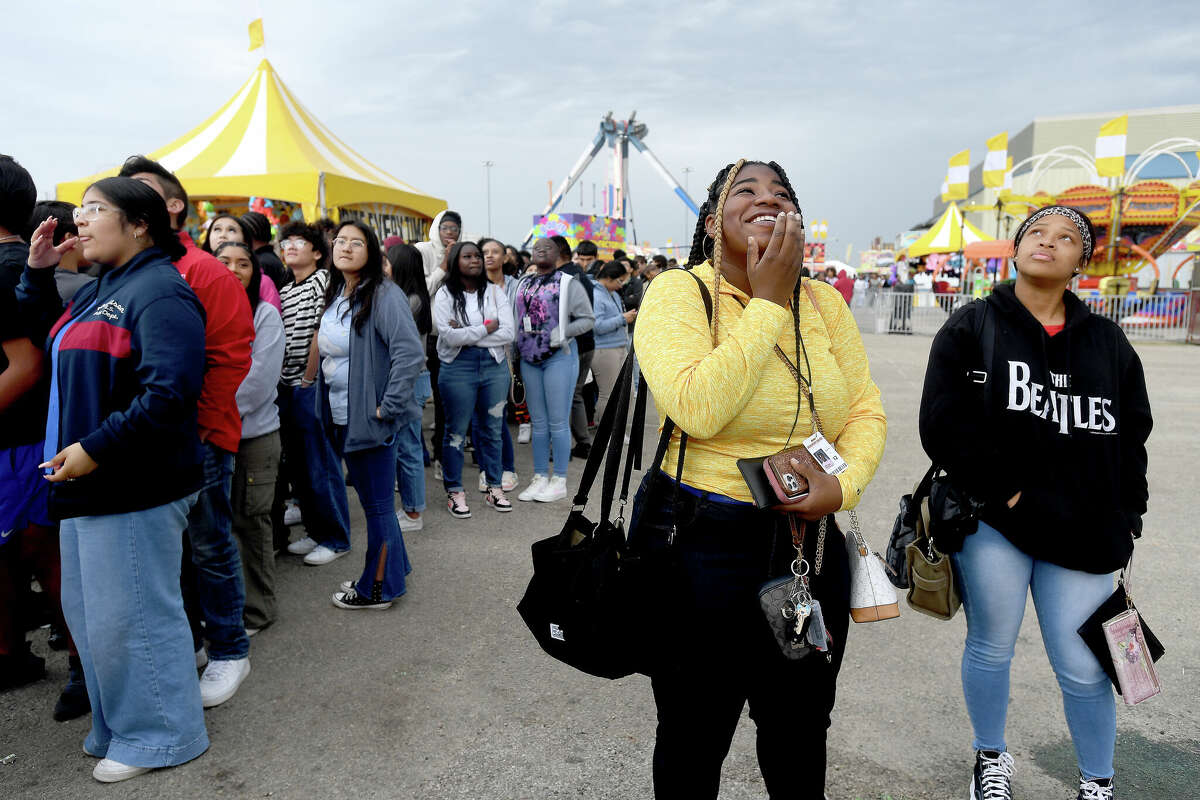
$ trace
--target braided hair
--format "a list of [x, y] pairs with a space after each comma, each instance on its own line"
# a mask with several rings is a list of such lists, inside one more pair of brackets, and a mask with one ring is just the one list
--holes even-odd
[[[776, 173], [798, 211], [800, 207], [797, 195], [784, 169], [776, 162], [749, 161], [744, 158], [721, 169], [708, 187], [708, 195], [699, 208], [698, 218], [687, 263], [685, 268], [689, 269], [709, 259], [714, 271], [712, 336], [714, 347], [717, 343], [719, 308], [719, 291], [722, 273], [721, 269], [723, 246], [723, 210], [729, 192], [737, 175], [745, 165], [763, 165]], [[791, 308], [793, 318], [795, 349], [795, 367], [799, 370], [802, 355], [807, 372], [808, 404], [815, 416], [815, 406], [811, 386], [811, 371], [805, 346], [800, 333], [798, 305], [802, 278], [793, 289]], [[797, 408], [789, 438], [789, 442], [798, 420], [799, 409], [804, 397], [805, 383], [797, 380]], [[711, 214], [715, 217], [716, 235], [710, 238], [705, 227], [705, 219]], [[711, 239], [713, 243], [711, 257], [704, 252], [705, 239]]]

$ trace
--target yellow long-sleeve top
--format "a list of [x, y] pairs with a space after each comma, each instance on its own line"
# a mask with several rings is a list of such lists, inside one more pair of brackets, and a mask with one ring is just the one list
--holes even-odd
[[[795, 342], [791, 310], [762, 299], [752, 299], [727, 281], [721, 281], [719, 298], [714, 298], [714, 312], [719, 314], [717, 341], [713, 340], [701, 291], [695, 280], [680, 270], [667, 270], [652, 281], [639, 310], [634, 339], [639, 362], [661, 417], [668, 416], [689, 435], [685, 456], [683, 483], [749, 503], [754, 500], [735, 463], [739, 458], [764, 457], [800, 444], [813, 432], [807, 402], [803, 403], [789, 444], [788, 438], [797, 409], [797, 381], [773, 349], [777, 343], [794, 362]], [[842, 488], [842, 510], [854, 509], [877, 467], [885, 445], [886, 420], [878, 388], [871, 378], [864, 346], [849, 308], [837, 290], [821, 281], [811, 282], [821, 311], [817, 312], [805, 291], [800, 294], [799, 323], [812, 374], [813, 398], [824, 433], [848, 464], [848, 469], [836, 476]], [[661, 468], [673, 478], [677, 467], [678, 433], [674, 435]], [[715, 274], [707, 260], [692, 270], [712, 292]], [[799, 370], [806, 372], [802, 351]]]

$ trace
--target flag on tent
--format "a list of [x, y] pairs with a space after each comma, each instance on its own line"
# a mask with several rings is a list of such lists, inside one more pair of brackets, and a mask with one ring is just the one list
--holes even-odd
[[1002, 193], [1006, 193], [1011, 192], [1012, 186], [1013, 158], [1009, 155], [1006, 159], [1006, 164], [1001, 189]]
[[966, 199], [968, 195], [970, 150], [967, 149], [949, 158], [949, 168], [947, 177], [948, 197], [952, 199]]
[[263, 21], [261, 17], [250, 23], [248, 29], [250, 42], [249, 51], [252, 51], [264, 45]]
[[982, 170], [983, 186], [988, 187], [999, 188], [1003, 186], [1007, 162], [1007, 132], [1003, 132], [987, 140], [987, 151]]
[[1095, 147], [1095, 163], [1098, 175], [1104, 177], [1121, 176], [1125, 170], [1126, 141], [1128, 122], [1128, 115], [1123, 115], [1103, 124], [1100, 128]]
[[942, 202], [945, 203], [949, 201], [948, 175], [943, 180], [940, 190], [940, 197]]

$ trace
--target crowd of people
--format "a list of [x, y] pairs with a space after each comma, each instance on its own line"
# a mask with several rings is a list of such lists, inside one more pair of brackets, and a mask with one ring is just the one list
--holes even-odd
[[[645, 472], [630, 522], [633, 552], [667, 554], [657, 584], [672, 587], [671, 614], [704, 626], [664, 626], [646, 661], [658, 714], [653, 780], [657, 797], [717, 797], [721, 768], [745, 704], [758, 729], [758, 759], [770, 796], [823, 797], [828, 729], [850, 625], [850, 557], [832, 514], [855, 509], [881, 460], [888, 422], [851, 310], [851, 279], [809, 280], [803, 262], [805, 227], [795, 190], [779, 164], [740, 161], [724, 167], [707, 188], [685, 273], [662, 256], [601, 259], [593, 242], [540, 237], [527, 252], [491, 238], [465, 239], [460, 213], [440, 212], [421, 243], [384, 239], [362, 220], [289, 222], [275, 235], [261, 214], [215, 216], [198, 247], [185, 229], [190, 199], [175, 174], [142, 155], [86, 189], [80, 205], [37, 202], [34, 180], [14, 159], [0, 155], [0, 646], [0, 689], [23, 685], [45, 674], [25, 635], [47, 615], [71, 668], [53, 718], [93, 717], [83, 745], [99, 782], [114, 782], [195, 759], [210, 745], [203, 710], [229, 701], [250, 673], [250, 638], [278, 619], [275, 559], [286, 551], [319, 568], [351, 551], [349, 482], [367, 523], [362, 571], [329, 595], [339, 610], [384, 610], [404, 593], [411, 568], [403, 533], [472, 516], [467, 457], [473, 455], [484, 507], [511, 514], [518, 445], [530, 444], [534, 472], [516, 499], [547, 504], [565, 500], [570, 460], [590, 454], [592, 430], [631, 345], [660, 414], [676, 424], [660, 470]], [[1075, 631], [1108, 594], [1140, 531], [1147, 498], [1145, 442], [1152, 424], [1140, 362], [1118, 327], [1092, 314], [1067, 288], [1091, 257], [1096, 233], [1085, 214], [1054, 205], [1031, 214], [1016, 234], [1017, 282], [953, 314], [933, 343], [919, 417], [922, 445], [980, 507], [978, 528], [951, 558], [968, 620], [961, 679], [974, 733], [971, 799], [1010, 800], [1015, 762], [1004, 739], [1009, 669], [1028, 593], [1032, 594], [1077, 753], [1080, 800], [1112, 800], [1116, 710], [1107, 676]], [[781, 652], [758, 604], [759, 588], [781, 573], [798, 575], [825, 630], [823, 656], [793, 660]], [[815, 435], [824, 435], [847, 463], [836, 475], [790, 460], [809, 488], [796, 502], [758, 505], [738, 462], [784, 452]], [[426, 520], [426, 468], [445, 491], [446, 514]], [[426, 442], [422, 410], [433, 399], [434, 433]], [[1008, 334], [991, 347], [983, 337], [1002, 322]]]
[[[33, 177], [9, 156], [0, 156], [0, 266], [4, 356], [0, 364], [0, 446], [7, 455], [0, 478], [0, 689], [23, 685], [45, 675], [44, 660], [30, 651], [26, 631], [49, 620], [52, 647], [69, 651], [69, 678], [52, 714], [60, 721], [92, 713], [93, 725], [83, 749], [100, 758], [93, 776], [111, 782], [192, 759], [208, 747], [202, 709], [229, 701], [250, 673], [250, 638], [278, 619], [275, 559], [286, 551], [314, 567], [329, 564], [351, 551], [348, 483], [362, 508], [368, 534], [362, 572], [332, 589], [331, 602], [340, 609], [386, 609], [405, 592], [410, 566], [403, 535], [426, 526], [426, 470], [446, 489], [446, 524], [472, 515], [464, 473], [471, 455], [484, 505], [501, 513], [514, 510], [507, 494], [518, 488], [515, 446], [532, 446], [535, 473], [518, 496], [523, 502], [563, 501], [569, 461], [588, 454], [590, 437], [625, 349], [644, 286], [667, 262], [630, 259], [620, 250], [604, 262], [591, 241], [572, 249], [563, 236], [537, 240], [528, 252], [493, 239], [463, 240], [461, 215], [448, 209], [433, 220], [426, 242], [382, 241], [365, 221], [290, 222], [275, 232], [260, 213], [212, 215], [195, 242], [185, 226], [190, 212], [188, 193], [175, 175], [152, 159], [133, 155], [118, 174], [89, 186], [80, 204], [37, 201]], [[432, 395], [436, 430], [427, 442], [421, 415]], [[156, 711], [163, 695], [171, 698], [169, 715]]]

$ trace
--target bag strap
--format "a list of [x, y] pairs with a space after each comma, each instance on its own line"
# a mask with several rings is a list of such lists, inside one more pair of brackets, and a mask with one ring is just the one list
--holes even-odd
[[967, 373], [968, 379], [972, 382], [982, 384], [984, 398], [984, 410], [990, 409], [994, 383], [989, 374], [993, 364], [996, 334], [996, 330], [991, 305], [984, 298], [974, 302], [981, 303], [980, 311], [975, 315], [974, 326], [975, 339], [979, 342], [981, 351], [981, 369], [972, 370]]
[[628, 421], [629, 397], [632, 385], [632, 373], [634, 366], [633, 354], [629, 353], [622, 368], [622, 376], [619, 382], [621, 392], [617, 400], [618, 408], [612, 431], [608, 443], [601, 497], [601, 520], [609, 520], [618, 475], [620, 471], [624, 432]]
[[[616, 418], [623, 399], [627, 402], [631, 375], [633, 355], [631, 351], [621, 370], [610, 402], [606, 407], [595, 436], [591, 450], [585, 464], [580, 483], [572, 502], [574, 511], [582, 511], [587, 505], [589, 493], [609, 448], [614, 431]], [[611, 504], [611, 493], [608, 500]]]
[[[572, 502], [572, 512], [581, 512], [586, 508], [591, 489], [599, 472], [601, 463], [607, 461], [601, 496], [602, 519], [607, 519], [611, 508], [620, 461], [620, 457], [637, 355], [631, 346], [596, 432], [591, 450], [585, 464], [580, 483]], [[631, 436], [627, 460], [641, 465], [641, 434], [639, 426], [644, 427], [647, 389], [644, 379], [638, 371], [639, 390], [634, 415], [634, 428], [635, 434]], [[659, 470], [676, 424], [666, 416], [653, 462], [650, 471]], [[713, 314], [712, 297], [703, 281], [689, 270], [683, 270], [697, 282], [710, 322]], [[684, 461], [687, 433], [680, 428], [680, 443], [676, 474], [676, 499]], [[622, 510], [627, 501], [631, 467], [627, 462], [620, 497]]]

